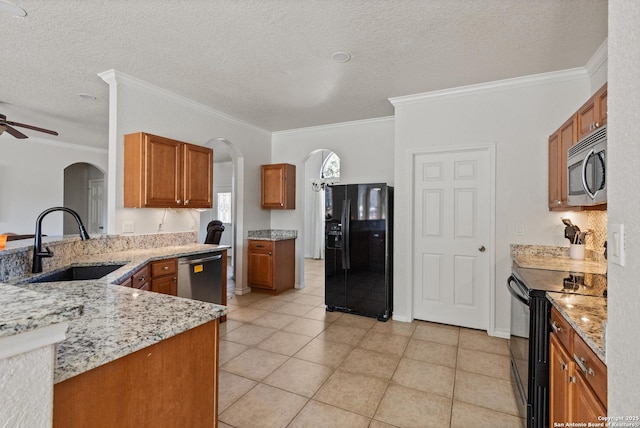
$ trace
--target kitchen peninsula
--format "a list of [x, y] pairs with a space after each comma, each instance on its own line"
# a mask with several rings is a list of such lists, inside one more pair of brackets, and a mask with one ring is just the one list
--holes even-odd
[[[82, 243], [76, 239], [53, 243], [58, 246], [54, 259], [59, 258], [58, 263], [86, 265], [111, 262], [126, 263], [122, 267], [102, 279], [43, 283], [24, 283], [31, 275], [16, 276], [11, 267], [20, 266], [21, 248], [13, 248], [0, 253], [4, 274], [14, 276], [2, 280], [15, 286], [1, 285], [8, 293], [0, 293], [0, 304], [5, 308], [6, 299], [15, 300], [15, 294], [28, 295], [28, 299], [19, 300], [25, 311], [43, 301], [53, 306], [69, 308], [67, 338], [57, 345], [54, 376], [53, 409], [54, 426], [158, 426], [175, 421], [191, 426], [215, 426], [217, 409], [218, 321], [226, 312], [225, 306], [115, 285], [150, 261], [179, 256], [224, 251], [224, 246], [195, 244], [195, 233], [177, 240], [175, 234], [169, 236], [131, 237], [100, 237]], [[25, 330], [37, 328], [37, 322], [20, 316], [21, 309], [14, 306], [12, 312], [0, 311], [0, 337], [19, 334]], [[159, 240], [163, 243], [180, 244], [161, 246]]]

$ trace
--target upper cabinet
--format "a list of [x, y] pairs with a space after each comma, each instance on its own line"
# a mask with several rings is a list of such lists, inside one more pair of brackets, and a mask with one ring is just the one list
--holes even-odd
[[607, 123], [607, 84], [605, 84], [575, 113], [557, 130], [549, 137], [548, 144], [548, 206], [549, 210], [563, 210], [601, 209], [603, 208], [568, 206], [567, 155], [568, 149], [594, 130]]
[[295, 181], [296, 169], [295, 165], [286, 164], [261, 165], [261, 208], [266, 209], [295, 209]]
[[124, 140], [124, 208], [208, 208], [212, 208], [213, 151], [211, 149], [145, 133], [126, 134]]
[[606, 124], [607, 120], [607, 84], [604, 84], [578, 111], [576, 117], [578, 128], [578, 141], [594, 130]]
[[577, 142], [577, 129], [575, 115], [574, 115], [549, 137], [548, 167], [549, 177], [548, 181], [549, 185], [549, 210], [565, 210], [575, 208], [568, 206], [567, 153], [568, 149]]

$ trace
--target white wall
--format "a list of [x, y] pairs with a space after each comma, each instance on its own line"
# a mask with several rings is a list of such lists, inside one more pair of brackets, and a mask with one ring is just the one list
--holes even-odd
[[[511, 243], [551, 245], [566, 245], [560, 218], [567, 213], [550, 213], [547, 208], [548, 156], [547, 138], [590, 96], [590, 82], [584, 70], [510, 80], [434, 93], [394, 99], [396, 124], [395, 145], [395, 210], [397, 220], [403, 212], [407, 221], [395, 221], [395, 271], [394, 318], [412, 320], [411, 260], [413, 227], [410, 220], [413, 213], [411, 153], [430, 147], [463, 146], [481, 145], [492, 142], [496, 143], [496, 248], [490, 249], [495, 255], [495, 319], [490, 321], [490, 334], [508, 336], [510, 297], [504, 284], [511, 270], [509, 247]], [[524, 225], [525, 235], [515, 236], [516, 225]], [[580, 224], [587, 221], [572, 213], [571, 217]]]
[[341, 158], [341, 184], [376, 182], [385, 182], [393, 185], [393, 160], [394, 122], [392, 117], [368, 120], [278, 132], [273, 134], [271, 163], [288, 163], [296, 165], [296, 210], [273, 210], [271, 217], [271, 229], [295, 229], [299, 232], [296, 244], [296, 284], [301, 285], [304, 280], [303, 261], [304, 263], [305, 233], [304, 218], [305, 192], [310, 191], [310, 185], [305, 178], [305, 161], [314, 150], [323, 149], [335, 152]]
[[[30, 136], [28, 139], [18, 140], [5, 133], [0, 136], [0, 233], [9, 232], [20, 234], [34, 234], [36, 217], [43, 211], [51, 207], [63, 205], [64, 187], [64, 169], [73, 163], [84, 162], [93, 164], [107, 173], [107, 149], [98, 149]], [[52, 213], [43, 220], [43, 234], [58, 236], [63, 235], [63, 217], [69, 214]], [[81, 219], [86, 223], [87, 219]]]
[[[269, 228], [269, 212], [260, 209], [260, 164], [269, 163], [271, 156], [271, 137], [270, 133], [182, 97], [116, 71], [111, 70], [101, 75], [110, 85], [109, 173], [114, 179], [109, 181], [108, 190], [109, 206], [113, 213], [109, 225], [109, 233], [121, 233], [123, 221], [134, 221], [136, 233], [152, 233], [157, 231], [158, 222], [164, 213], [163, 209], [123, 209], [123, 155], [124, 135], [142, 131], [190, 143], [204, 146], [218, 138], [222, 138], [229, 142], [234, 153], [237, 208], [240, 218], [237, 225], [238, 239], [236, 247], [236, 264], [237, 268], [236, 289], [244, 290], [245, 281], [242, 262], [246, 256], [246, 230]], [[168, 232], [199, 229], [199, 216], [189, 209], [169, 210], [164, 230]]]
[[640, 323], [640, 287], [638, 283], [640, 276], [640, 225], [638, 221], [640, 210], [640, 143], [640, 81], [637, 74], [640, 69], [639, 31], [640, 25], [640, 3], [635, 0], [618, 0], [609, 2], [609, 33], [608, 56], [609, 60], [608, 111], [608, 215], [609, 233], [613, 224], [625, 224], [626, 262], [625, 268], [608, 261], [608, 327], [606, 349], [608, 372], [608, 415], [613, 416], [638, 416], [640, 412], [640, 399], [637, 394], [640, 383], [640, 366], [637, 361], [640, 350], [640, 340], [638, 334]]
[[312, 216], [310, 211], [313, 207], [313, 199], [315, 192], [311, 190], [311, 179], [319, 179], [323, 161], [332, 151], [325, 150], [316, 152], [310, 156], [304, 164], [305, 170], [305, 178], [301, 184], [304, 188], [304, 202], [303, 209], [305, 210], [303, 214], [304, 218], [303, 228], [304, 232], [303, 240], [304, 244], [304, 257], [308, 258], [313, 256], [312, 240], [313, 226]]

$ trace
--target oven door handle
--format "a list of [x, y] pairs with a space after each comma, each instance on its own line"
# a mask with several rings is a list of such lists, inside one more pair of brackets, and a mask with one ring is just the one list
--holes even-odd
[[507, 287], [509, 291], [512, 295], [514, 297], [521, 302], [526, 305], [529, 306], [530, 303], [528, 299], [527, 299], [515, 290], [513, 285], [512, 284], [513, 281], [516, 285], [519, 281], [512, 275], [508, 278], [507, 283]]

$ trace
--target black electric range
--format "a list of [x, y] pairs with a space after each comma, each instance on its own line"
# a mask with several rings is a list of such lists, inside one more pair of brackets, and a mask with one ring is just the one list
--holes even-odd
[[512, 378], [516, 395], [519, 399], [521, 416], [527, 419], [527, 428], [549, 428], [549, 339], [550, 327], [549, 323], [551, 304], [546, 298], [546, 292], [553, 292], [606, 297], [607, 281], [606, 275], [524, 268], [513, 265], [512, 273], [507, 282], [508, 289], [512, 295], [511, 314], [511, 334], [509, 342], [511, 357]]

